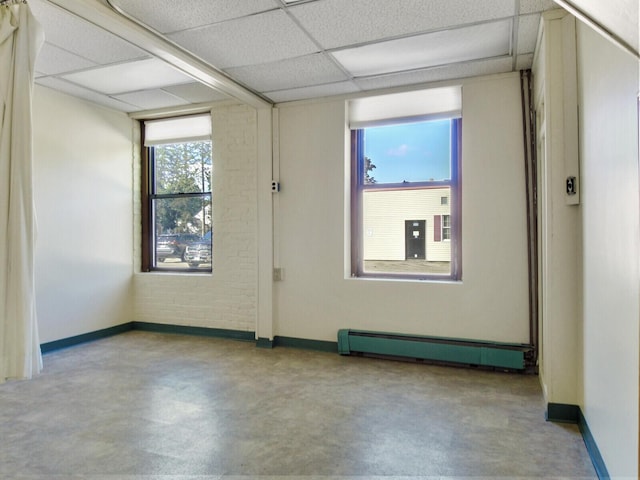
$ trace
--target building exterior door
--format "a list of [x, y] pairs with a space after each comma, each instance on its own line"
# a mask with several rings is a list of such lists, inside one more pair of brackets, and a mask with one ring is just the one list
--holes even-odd
[[426, 220], [405, 220], [405, 256], [407, 260], [412, 259], [420, 259], [424, 260], [426, 257], [426, 234], [425, 236], [426, 228]]

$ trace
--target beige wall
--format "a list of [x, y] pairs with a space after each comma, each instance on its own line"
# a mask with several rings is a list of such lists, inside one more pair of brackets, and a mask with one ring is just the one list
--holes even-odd
[[581, 272], [580, 205], [574, 203], [581, 192], [579, 180], [577, 196], [568, 196], [565, 192], [565, 180], [570, 175], [578, 177], [577, 103], [568, 101], [576, 96], [577, 86], [576, 73], [575, 20], [561, 10], [545, 12], [541, 39], [534, 63], [535, 97], [537, 124], [537, 136], [539, 252], [539, 305], [541, 350], [539, 358], [541, 383], [546, 402], [576, 405], [580, 402], [582, 373], [581, 366], [582, 347], [581, 304]]
[[638, 478], [638, 408], [640, 288], [639, 273], [640, 247], [638, 169], [638, 62], [588, 28], [578, 23], [578, 57], [579, 77], [581, 175], [583, 198], [582, 206], [584, 329], [584, 387], [583, 412], [611, 476]]
[[132, 238], [132, 123], [128, 116], [36, 85], [33, 103], [34, 135], [34, 184], [38, 226], [35, 263], [36, 297], [40, 337], [43, 343], [98, 330], [130, 321], [131, 308]]
[[528, 339], [528, 319], [525, 206], [519, 79], [517, 73], [463, 81], [462, 174], [462, 282], [395, 281], [348, 278], [348, 224], [348, 150], [344, 100], [282, 105], [279, 112], [279, 167], [282, 190], [278, 195], [276, 258], [285, 272], [283, 281], [275, 284], [274, 326], [276, 335], [334, 341], [339, 328], [354, 328], [526, 343]]

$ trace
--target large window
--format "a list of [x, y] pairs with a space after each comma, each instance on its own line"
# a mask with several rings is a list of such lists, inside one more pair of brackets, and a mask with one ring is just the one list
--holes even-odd
[[461, 279], [461, 255], [460, 162], [461, 120], [459, 112], [446, 112], [446, 114], [403, 117], [374, 122], [352, 122], [352, 177], [351, 181], [352, 225], [351, 265], [352, 277], [384, 277], [451, 280]]
[[144, 123], [144, 139], [142, 181], [142, 270], [205, 272], [212, 271], [212, 157], [211, 130], [210, 114], [149, 121]]

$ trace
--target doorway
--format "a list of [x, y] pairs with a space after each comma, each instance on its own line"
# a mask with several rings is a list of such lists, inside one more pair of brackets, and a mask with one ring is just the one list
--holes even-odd
[[405, 220], [405, 256], [406, 260], [415, 259], [419, 259], [423, 260], [426, 259], [426, 241], [425, 243], [426, 220]]

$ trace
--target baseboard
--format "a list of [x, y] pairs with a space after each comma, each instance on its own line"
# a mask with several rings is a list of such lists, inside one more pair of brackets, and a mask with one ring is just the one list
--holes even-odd
[[58, 340], [41, 344], [40, 347], [42, 353], [47, 353], [85, 343], [120, 334], [133, 329], [134, 328], [131, 322], [79, 335]]
[[246, 341], [255, 341], [255, 332], [204, 327], [186, 326], [145, 322], [139, 322], [135, 321], [131, 322], [133, 330], [149, 331], [152, 332], [190, 335], [222, 338]]
[[610, 479], [605, 463], [600, 453], [594, 438], [591, 433], [585, 418], [580, 410], [578, 425], [588, 452], [599, 479], [601, 480]]
[[290, 347], [302, 349], [320, 351], [334, 353], [338, 353], [338, 346], [337, 342], [306, 339], [291, 337], [276, 336], [273, 341], [274, 346]]
[[255, 338], [255, 332], [202, 327], [176, 325], [134, 321], [128, 323], [76, 336], [41, 344], [41, 351], [45, 353], [104, 338], [133, 330], [147, 331], [151, 332], [177, 334], [212, 337], [255, 342], [258, 348], [272, 348], [277, 346], [288, 347], [335, 353], [339, 352], [337, 342], [325, 341], [288, 337], [282, 337], [278, 336], [271, 340], [267, 338]]
[[255, 341], [255, 333], [250, 331], [245, 331], [200, 327], [174, 325], [134, 321], [108, 328], [50, 342], [44, 343], [40, 345], [42, 354], [105, 338], [133, 330], [137, 330], [162, 333], [168, 333], [222, 338], [246, 341]]
[[274, 341], [267, 338], [259, 337], [256, 342], [256, 347], [259, 348], [263, 348], [270, 349], [274, 347]]
[[546, 420], [558, 423], [565, 423], [578, 424], [580, 413], [580, 407], [576, 405], [553, 403], [549, 403], [547, 406], [546, 416], [545, 414]]
[[256, 343], [256, 347], [270, 349], [276, 347], [289, 347], [310, 350], [334, 353], [338, 353], [338, 346], [337, 342], [325, 341], [288, 337], [277, 336], [272, 340], [262, 337], [257, 339]]
[[579, 406], [567, 404], [549, 403], [547, 406], [546, 419], [553, 422], [577, 424], [589, 455], [597, 475], [600, 480], [607, 480], [610, 478], [604, 461], [600, 453], [594, 438], [591, 433], [586, 420]]

